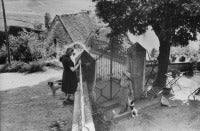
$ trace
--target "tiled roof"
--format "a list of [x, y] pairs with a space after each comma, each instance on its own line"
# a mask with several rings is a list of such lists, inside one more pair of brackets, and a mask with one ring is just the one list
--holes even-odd
[[63, 15], [59, 16], [59, 17], [63, 23], [70, 36], [74, 42], [79, 41], [79, 42], [83, 42], [84, 43], [87, 39], [92, 31], [94, 31], [98, 28], [95, 22], [96, 21], [92, 19], [89, 15], [89, 13], [85, 12], [81, 12], [76, 14], [71, 14]]

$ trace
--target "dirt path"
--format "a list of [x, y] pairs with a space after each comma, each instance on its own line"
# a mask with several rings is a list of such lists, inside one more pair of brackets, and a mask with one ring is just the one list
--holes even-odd
[[28, 74], [20, 73], [0, 73], [0, 89], [1, 91], [9, 89], [13, 89], [19, 87], [27, 86], [31, 87], [49, 79], [60, 79], [62, 76], [62, 70], [47, 69], [45, 72], [41, 72]]
[[[0, 130], [3, 131], [51, 131], [51, 126], [57, 122], [55, 121], [61, 121], [64, 131], [71, 131], [72, 122], [73, 106], [68, 105], [68, 106], [63, 107], [62, 102], [59, 98], [64, 97], [62, 92], [59, 90], [57, 93], [56, 97], [53, 97], [51, 91], [47, 85], [47, 79], [54, 79], [51, 77], [55, 77], [60, 75], [60, 71], [49, 70], [46, 72], [26, 75], [22, 74], [12, 73], [12, 75], [8, 73], [0, 75], [1, 77], [4, 76], [3, 81], [3, 86], [2, 91], [0, 91], [1, 101], [0, 112], [1, 117], [1, 121]], [[15, 88], [19, 86], [23, 86], [24, 87]], [[8, 81], [6, 77], [10, 79]], [[4, 90], [8, 88], [10, 90]], [[9, 82], [10, 83], [6, 83], [6, 81]], [[4, 86], [9, 86], [5, 88]], [[12, 84], [12, 86], [9, 85]]]

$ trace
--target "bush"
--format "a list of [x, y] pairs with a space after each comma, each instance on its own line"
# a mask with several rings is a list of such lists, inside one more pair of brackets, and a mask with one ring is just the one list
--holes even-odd
[[32, 32], [20, 32], [18, 37], [13, 36], [9, 36], [9, 39], [11, 51], [11, 55], [12, 55], [14, 60], [18, 61], [22, 61], [28, 63], [32, 61], [36, 61], [36, 60], [44, 58], [46, 53], [45, 52], [46, 48], [44, 42], [40, 41], [37, 34]]
[[193, 46], [188, 46], [190, 45], [183, 47], [180, 46], [176, 47], [171, 47], [170, 54], [172, 60], [173, 55], [174, 57], [175, 55], [178, 59], [178, 56], [184, 56], [185, 58], [185, 61], [183, 61], [184, 58], [179, 58], [181, 59], [183, 59], [178, 61], [183, 62], [187, 61], [194, 56], [198, 56], [199, 53], [197, 49], [191, 48]]
[[196, 68], [199, 72], [200, 70], [200, 62], [198, 62], [196, 66]]
[[0, 50], [0, 64], [5, 64], [7, 59], [7, 55], [8, 56], [6, 51], [5, 51], [1, 49]]
[[46, 61], [45, 66], [55, 68], [61, 68], [62, 66], [61, 62], [57, 61], [49, 61], [51, 62], [47, 62]]
[[2, 73], [7, 72], [8, 64], [3, 64], [5, 65], [0, 66], [0, 73]]
[[31, 73], [44, 71], [44, 69], [45, 63], [41, 62], [31, 62], [30, 64], [26, 64], [18, 71], [20, 72], [24, 72]]
[[153, 59], [157, 59], [158, 55], [159, 55], [159, 51], [154, 48], [153, 48], [150, 53], [150, 57]]
[[12, 61], [11, 65], [10, 66], [7, 64], [5, 64], [2, 68], [1, 66], [0, 71], [1, 73], [10, 72], [15, 72], [28, 73], [32, 73], [37, 72], [44, 71], [44, 66], [46, 65], [42, 62], [32, 62], [28, 64], [20, 61]]
[[175, 55], [171, 55], [171, 62], [175, 62], [177, 58]]
[[192, 77], [194, 74], [193, 70], [189, 70], [191, 71], [187, 71], [182, 74], [187, 77]]
[[179, 62], [185, 62], [186, 58], [185, 56], [181, 56], [179, 59]]
[[25, 63], [24, 62], [16, 61], [12, 61], [11, 64], [12, 65], [6, 64], [5, 65], [1, 67], [0, 71], [1, 73], [8, 72], [18, 72]]
[[182, 67], [180, 70], [180, 72], [184, 72], [183, 75], [187, 77], [192, 77], [194, 74], [194, 70], [193, 72], [194, 68], [194, 63], [192, 63], [187, 66]]

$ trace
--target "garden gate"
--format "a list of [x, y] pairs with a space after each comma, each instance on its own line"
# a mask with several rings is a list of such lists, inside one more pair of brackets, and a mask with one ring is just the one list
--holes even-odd
[[128, 69], [129, 70], [131, 74], [131, 78], [133, 86], [134, 94], [134, 98], [135, 100], [139, 100], [143, 95], [144, 91], [145, 73], [146, 57], [146, 50], [138, 43], [134, 43], [129, 49], [128, 47], [127, 53], [110, 52], [105, 53], [105, 52], [96, 51], [96, 53], [93, 49], [93, 54], [97, 53], [95, 54], [96, 59], [96, 88], [95, 86], [96, 102], [98, 103], [105, 102], [105, 101], [113, 99], [118, 94], [120, 87], [119, 82], [120, 84], [120, 79], [123, 71]]
[[113, 99], [118, 94], [120, 86], [119, 84], [120, 80], [123, 70], [126, 70], [127, 57], [126, 53], [108, 52], [107, 52], [100, 50], [92, 50], [91, 52], [94, 56], [96, 60], [96, 86], [95, 90], [96, 96], [96, 102], [98, 103], [105, 102], [105, 101]]

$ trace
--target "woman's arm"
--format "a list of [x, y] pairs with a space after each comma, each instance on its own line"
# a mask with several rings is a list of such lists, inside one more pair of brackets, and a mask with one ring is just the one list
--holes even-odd
[[71, 71], [73, 71], [73, 72], [78, 68], [81, 63], [81, 61], [79, 61], [79, 62], [76, 66], [72, 67], [70, 67]]

